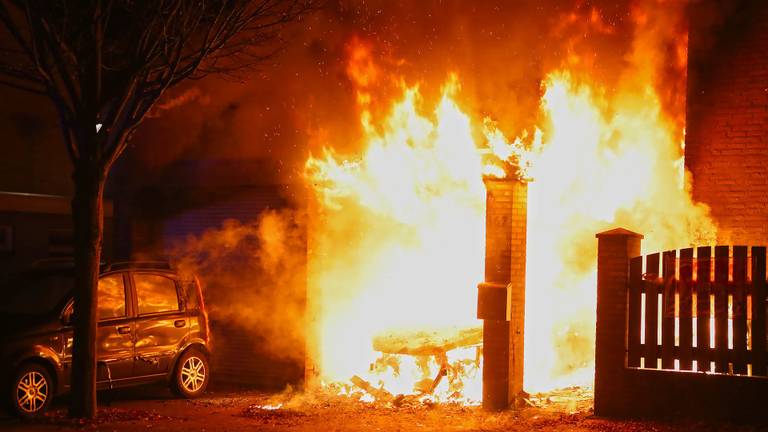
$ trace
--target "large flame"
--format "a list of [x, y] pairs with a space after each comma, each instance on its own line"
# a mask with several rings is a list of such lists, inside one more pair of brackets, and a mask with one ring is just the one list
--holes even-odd
[[645, 252], [713, 242], [716, 229], [709, 219], [706, 208], [692, 202], [684, 184], [680, 183], [680, 149], [675, 137], [680, 133], [662, 111], [658, 97], [650, 88], [625, 88], [609, 98], [601, 88], [578, 82], [567, 72], [557, 72], [548, 76], [541, 106], [547, 117], [544, 142], [530, 170], [530, 175], [535, 180], [529, 185], [526, 314], [526, 388], [533, 390], [546, 390], [574, 384], [588, 385], [593, 374], [596, 268], [596, 252], [594, 234], [605, 229], [621, 226], [644, 234], [643, 248]]
[[[455, 99], [460, 89], [458, 77], [449, 77], [436, 104], [423, 102], [418, 87], [402, 85], [400, 98], [390, 103], [384, 115], [376, 116], [370, 84], [381, 72], [372, 61], [365, 43], [354, 42], [348, 72], [358, 88], [357, 99], [363, 133], [361, 154], [339, 155], [332, 150], [338, 143], [327, 142], [323, 156], [307, 160], [307, 175], [318, 194], [312, 214], [309, 281], [312, 321], [316, 334], [315, 359], [322, 381], [375, 397], [402, 394], [418, 394], [442, 400], [478, 401], [480, 393], [479, 346], [472, 332], [481, 325], [475, 317], [476, 286], [483, 276], [485, 192], [482, 175], [509, 175], [532, 181], [529, 185], [525, 351], [525, 389], [538, 392], [566, 386], [591, 384], [594, 356], [596, 232], [619, 225], [644, 234], [644, 252], [712, 242], [715, 230], [705, 207], [693, 203], [681, 175], [681, 143], [685, 118], [669, 108], [652, 83], [659, 78], [652, 68], [638, 68], [609, 90], [566, 69], [550, 72], [542, 82], [541, 122], [511, 141], [490, 120], [469, 116]], [[647, 49], [640, 37], [636, 51]], [[380, 349], [384, 339], [394, 349]], [[638, 26], [647, 25], [647, 18], [638, 19]], [[448, 377], [440, 380], [440, 368]]]
[[[414, 363], [439, 360], [426, 358], [414, 359], [392, 357], [389, 361], [401, 361], [382, 372], [369, 370], [383, 354], [373, 350], [373, 339], [393, 333], [424, 330], [438, 338], [443, 334], [478, 326], [475, 316], [476, 293], [474, 288], [483, 275], [484, 233], [484, 190], [482, 179], [483, 162], [472, 137], [472, 123], [451, 98], [458, 84], [455, 78], [447, 83], [440, 101], [434, 111], [434, 119], [418, 111], [419, 93], [417, 88], [406, 88], [400, 101], [395, 103], [381, 127], [368, 125], [370, 114], [364, 109], [361, 117], [366, 133], [366, 151], [357, 161], [342, 160], [329, 151], [320, 159], [309, 159], [308, 171], [321, 198], [315, 224], [312, 252], [315, 263], [310, 283], [317, 290], [309, 295], [317, 297], [320, 366], [324, 380], [347, 382], [354, 374], [394, 394], [411, 394], [417, 381], [436, 378], [439, 367], [419, 367]], [[459, 379], [446, 380], [436, 394], [452, 395], [462, 386], [462, 398], [479, 398], [479, 385], [475, 381], [470, 392], [468, 383], [479, 378], [475, 369]], [[465, 357], [450, 362], [451, 370], [471, 369], [476, 354], [472, 346], [465, 346]]]

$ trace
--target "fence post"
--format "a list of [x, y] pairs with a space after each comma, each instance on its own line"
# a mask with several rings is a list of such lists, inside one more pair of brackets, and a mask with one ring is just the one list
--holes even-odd
[[624, 387], [624, 371], [627, 360], [627, 298], [629, 274], [629, 259], [640, 255], [641, 235], [622, 228], [617, 228], [596, 234], [598, 241], [596, 332], [595, 363], [594, 410], [596, 415], [611, 415], [620, 414], [627, 409], [624, 402], [626, 395], [633, 390]]

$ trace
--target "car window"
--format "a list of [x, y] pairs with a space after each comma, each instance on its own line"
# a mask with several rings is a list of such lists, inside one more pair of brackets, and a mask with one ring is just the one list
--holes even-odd
[[99, 320], [126, 316], [126, 311], [125, 290], [123, 278], [121, 274], [113, 274], [99, 279], [98, 288], [98, 316]]
[[181, 283], [182, 288], [182, 292], [186, 301], [186, 306], [188, 310], [193, 310], [199, 308], [199, 302], [197, 294], [197, 286], [195, 280], [182, 280]]
[[160, 275], [139, 273], [134, 275], [134, 283], [137, 295], [138, 305], [138, 314], [145, 314], [180, 310], [180, 306], [175, 282], [171, 279]]

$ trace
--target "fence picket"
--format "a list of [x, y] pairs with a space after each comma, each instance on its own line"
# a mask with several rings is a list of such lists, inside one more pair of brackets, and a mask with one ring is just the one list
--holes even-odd
[[751, 332], [752, 348], [752, 374], [758, 376], [766, 376], [766, 247], [752, 247], [752, 311]]
[[662, 369], [674, 369], [675, 331], [675, 295], [676, 281], [675, 276], [676, 268], [676, 250], [663, 252], [662, 271], [663, 275], [662, 296], [662, 338], [661, 343]]
[[680, 266], [679, 268], [680, 280], [678, 284], [679, 300], [679, 341], [680, 353], [679, 357], [681, 370], [692, 370], [692, 359], [693, 355], [692, 350], [693, 335], [692, 330], [693, 326], [692, 313], [692, 286], [693, 264], [693, 248], [680, 249]]
[[698, 371], [709, 371], [711, 359], [710, 350], [711, 345], [710, 340], [710, 297], [711, 285], [710, 280], [712, 260], [711, 262], [712, 251], [710, 247], [698, 247], [696, 252], [697, 276], [697, 280], [695, 286], [697, 301], [697, 353], [696, 358]]
[[715, 371], [719, 373], [725, 373], [729, 372], [728, 363], [728, 285], [729, 255], [729, 246], [715, 246], [715, 279], [713, 287], [715, 306]]
[[644, 278], [645, 298], [645, 324], [644, 333], [645, 337], [644, 364], [645, 368], [658, 369], [658, 318], [659, 270], [659, 252], [646, 256], [646, 265]]
[[628, 358], [627, 362], [629, 367], [640, 367], [640, 362], [641, 352], [640, 335], [643, 330], [641, 327], [641, 293], [643, 284], [642, 275], [642, 257], [638, 257], [630, 259], [630, 276], [628, 306]]
[[747, 350], [747, 302], [745, 284], [746, 284], [747, 262], [747, 253], [748, 251], [746, 246], [733, 246], [733, 275], [732, 308], [733, 348], [733, 372], [736, 374], [747, 374], [747, 362], [746, 358]]

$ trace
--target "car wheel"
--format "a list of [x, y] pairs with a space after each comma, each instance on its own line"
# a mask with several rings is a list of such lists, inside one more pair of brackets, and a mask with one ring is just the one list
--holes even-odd
[[200, 396], [205, 390], [208, 384], [210, 377], [209, 364], [206, 355], [196, 349], [192, 348], [183, 353], [177, 363], [174, 376], [172, 382], [172, 389], [178, 394], [187, 398], [194, 398]]
[[53, 396], [53, 383], [50, 374], [46, 368], [41, 365], [33, 363], [29, 363], [22, 366], [14, 377], [11, 388], [11, 406], [14, 412], [19, 415], [25, 417], [33, 417], [41, 415], [47, 410], [51, 403]]

